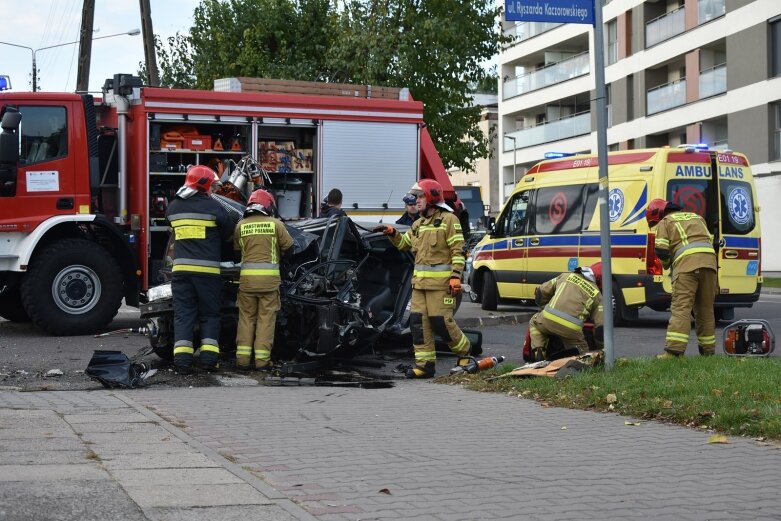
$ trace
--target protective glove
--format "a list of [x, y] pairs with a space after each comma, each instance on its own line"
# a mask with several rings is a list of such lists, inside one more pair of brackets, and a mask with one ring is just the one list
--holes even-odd
[[462, 287], [460, 279], [455, 277], [449, 278], [449, 284], [448, 293], [453, 296], [456, 296], [462, 292]]
[[376, 227], [371, 230], [374, 232], [381, 232], [385, 235], [390, 236], [395, 236], [397, 232], [397, 230], [392, 226], [383, 224]]

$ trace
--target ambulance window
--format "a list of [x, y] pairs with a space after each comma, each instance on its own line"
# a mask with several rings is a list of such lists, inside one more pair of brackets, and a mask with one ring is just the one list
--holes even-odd
[[584, 207], [583, 192], [583, 185], [572, 185], [538, 189], [535, 205], [533, 233], [540, 234], [552, 234], [575, 233], [580, 232]]
[[706, 180], [700, 180], [688, 179], [682, 180], [670, 181], [667, 186], [667, 199], [682, 207], [684, 210], [694, 212], [707, 219], [706, 214], [708, 209], [707, 202], [710, 198], [710, 183]]
[[586, 202], [584, 210], [584, 215], [582, 229], [588, 229], [593, 219], [597, 207], [599, 187], [598, 183], [593, 183], [586, 186]]
[[66, 111], [65, 107], [49, 106], [21, 106], [19, 110], [22, 114], [21, 135], [21, 160], [26, 164], [38, 163], [67, 156], [67, 128]]
[[506, 211], [502, 217], [499, 230], [503, 232], [505, 236], [517, 236], [524, 235], [526, 231], [527, 213], [529, 195], [529, 191], [515, 194], [508, 205]]
[[720, 183], [720, 195], [722, 218], [722, 233], [727, 234], [748, 234], [754, 227], [754, 218], [752, 190], [750, 184], [740, 181], [729, 181], [721, 178]]

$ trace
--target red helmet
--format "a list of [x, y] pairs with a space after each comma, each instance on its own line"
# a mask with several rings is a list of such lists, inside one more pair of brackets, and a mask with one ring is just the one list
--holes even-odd
[[269, 216], [273, 216], [275, 212], [275, 199], [271, 193], [263, 189], [258, 189], [253, 192], [249, 198], [247, 207], [245, 211], [245, 215], [253, 213], [260, 213]]
[[185, 187], [197, 190], [203, 192], [209, 192], [213, 183], [219, 181], [217, 174], [209, 167], [201, 165], [197, 165], [188, 169], [184, 185]]
[[668, 206], [668, 201], [658, 198], [652, 200], [648, 205], [646, 211], [646, 217], [649, 227], [655, 227], [662, 219]]
[[417, 195], [421, 194], [425, 195], [427, 205], [432, 206], [439, 206], [449, 211], [453, 210], [444, 202], [444, 196], [442, 187], [440, 183], [432, 179], [422, 179], [414, 184], [410, 190], [410, 193]]
[[594, 276], [596, 285], [602, 290], [602, 265], [601, 261], [595, 263], [590, 266], [592, 272]]

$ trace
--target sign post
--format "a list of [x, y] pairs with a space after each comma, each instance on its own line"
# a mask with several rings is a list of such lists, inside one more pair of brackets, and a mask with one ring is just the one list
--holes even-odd
[[608, 205], [609, 186], [608, 177], [608, 156], [606, 130], [607, 124], [606, 93], [604, 71], [604, 51], [602, 11], [601, 0], [505, 0], [505, 20], [510, 21], [566, 23], [591, 24], [594, 28], [594, 44], [595, 82], [597, 119], [597, 147], [599, 182], [599, 203], [601, 256], [603, 276], [602, 289], [604, 317], [604, 349], [606, 366], [612, 369], [615, 359], [613, 336], [613, 300], [609, 210]]

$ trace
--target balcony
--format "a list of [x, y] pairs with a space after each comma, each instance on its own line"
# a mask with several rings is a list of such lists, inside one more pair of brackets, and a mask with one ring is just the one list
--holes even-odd
[[650, 47], [684, 32], [685, 30], [685, 12], [682, 7], [676, 10], [665, 14], [647, 23], [645, 32], [646, 42], [646, 48]]
[[647, 91], [647, 114], [649, 115], [686, 104], [686, 80], [682, 79], [667, 84], [656, 87]]
[[727, 88], [727, 82], [726, 77], [727, 75], [726, 64], [721, 64], [712, 68], [700, 72], [699, 81], [699, 98], [702, 99], [726, 92]]
[[517, 22], [515, 25], [505, 30], [503, 35], [515, 38], [511, 45], [528, 39], [553, 29], [562, 25], [561, 23], [539, 22]]
[[726, 11], [726, 0], [698, 0], [698, 24], [702, 24], [714, 19], [725, 15]]
[[588, 74], [590, 69], [588, 51], [585, 52], [526, 74], [514, 78], [504, 83], [503, 92], [503, 101], [507, 99], [568, 80]]
[[[515, 138], [515, 141], [507, 139], [506, 143], [512, 143], [517, 149], [538, 145], [544, 143], [562, 140], [589, 133], [591, 132], [591, 116], [590, 112], [583, 112], [571, 116], [565, 117], [555, 121], [529, 128], [518, 130], [507, 134], [508, 137]], [[509, 146], [508, 150], [513, 150]]]

